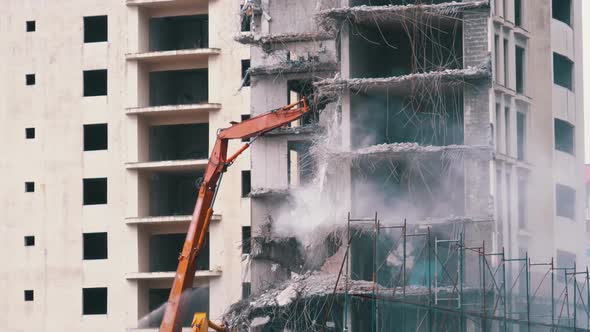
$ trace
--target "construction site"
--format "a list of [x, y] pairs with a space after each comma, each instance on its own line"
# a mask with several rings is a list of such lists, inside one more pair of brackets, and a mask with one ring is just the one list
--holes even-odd
[[[45, 66], [58, 66], [81, 85], [80, 96], [66, 92], [69, 86], [32, 59], [26, 77], [27, 90], [13, 87], [7, 79], [0, 82], [10, 93], [0, 99], [8, 109], [23, 104], [42, 111], [0, 123], [0, 130], [25, 130], [27, 143], [7, 139], [4, 150], [37, 151], [45, 164], [33, 167], [26, 157], [1, 163], [8, 189], [24, 185], [29, 196], [20, 200], [9, 190], [1, 191], [7, 221], [0, 232], [9, 247], [21, 247], [24, 233], [26, 252], [11, 250], [3, 256], [16, 270], [0, 270], [0, 293], [26, 299], [22, 307], [5, 303], [0, 323], [8, 331], [31, 331], [38, 321], [43, 331], [69, 330], [159, 332], [392, 331], [590, 331], [590, 289], [584, 172], [584, 128], [581, 34], [581, 0], [248, 0], [229, 2], [198, 0], [82, 0], [64, 25], [80, 21], [83, 36], [69, 35], [59, 45], [83, 38], [83, 47], [67, 49], [67, 59], [54, 54]], [[48, 23], [60, 10], [47, 4], [47, 14], [11, 0], [15, 17], [26, 20], [27, 45], [11, 34], [7, 63], [20, 68], [27, 54], [43, 47], [34, 40], [63, 28]], [[30, 209], [46, 226], [24, 222]], [[64, 112], [74, 107], [84, 110], [75, 116]], [[64, 300], [63, 293], [80, 301]]]

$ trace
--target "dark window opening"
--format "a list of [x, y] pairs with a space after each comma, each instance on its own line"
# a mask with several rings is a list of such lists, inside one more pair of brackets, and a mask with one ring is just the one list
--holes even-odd
[[518, 180], [518, 224], [520, 229], [525, 229], [527, 225], [526, 215], [527, 205], [527, 196], [528, 198], [527, 190], [528, 190], [527, 186], [527, 182], [525, 178], [520, 177]]
[[28, 86], [35, 85], [36, 81], [35, 74], [26, 74], [26, 85]]
[[495, 59], [494, 60], [495, 70], [495, 74], [496, 82], [499, 83], [501, 82], [499, 78], [500, 59], [499, 36], [495, 34], [494, 39], [494, 55]]
[[[241, 117], [241, 122], [242, 122], [251, 118], [251, 115], [249, 114], [242, 114]], [[240, 141], [245, 142], [249, 142], [250, 140], [250, 138], [244, 138]]]
[[30, 193], [31, 193], [35, 191], [35, 183], [33, 182], [25, 182], [25, 192]]
[[83, 233], [83, 260], [94, 260], [107, 259], [108, 255], [107, 232], [100, 233]]
[[83, 179], [83, 205], [92, 205], [107, 204], [107, 178], [89, 178], [87, 179]]
[[36, 22], [34, 21], [26, 21], [26, 31], [28, 32], [32, 32], [36, 31]]
[[557, 20], [558, 20], [568, 25], [572, 24], [571, 23], [571, 0], [552, 0], [552, 17]]
[[[192, 322], [193, 316], [195, 312], [209, 313], [209, 287], [201, 287], [186, 291], [186, 301], [183, 305], [191, 310], [184, 310], [182, 319], [184, 327], [190, 327]], [[150, 314], [146, 323], [147, 326], [138, 326], [141, 328], [155, 328], [160, 327], [163, 318], [164, 310], [157, 310], [162, 307], [162, 305], [166, 303], [170, 294], [170, 289], [150, 288], [148, 295], [148, 307]], [[185, 296], [183, 294], [183, 301]]]
[[567, 89], [572, 90], [573, 88], [573, 62], [566, 57], [556, 53], [553, 53], [553, 67], [554, 83]]
[[241, 76], [243, 84], [241, 85], [246, 86], [250, 86], [251, 84], [251, 79], [249, 71], [251, 65], [250, 60], [251, 59], [243, 59], [245, 60], [241, 60]]
[[249, 282], [243, 282], [242, 285], [242, 299], [246, 299], [246, 298], [250, 297], [251, 293], [251, 283]]
[[251, 252], [251, 226], [242, 226], [242, 254], [250, 254]]
[[517, 112], [517, 160], [525, 160], [525, 153], [526, 131], [526, 115], [521, 112]]
[[515, 25], [518, 26], [522, 26], [522, 20], [524, 8], [523, 9], [523, 4], [522, 0], [514, 0], [514, 9]]
[[183, 70], [171, 71], [151, 72], [149, 77], [150, 83], [150, 106], [177, 105], [206, 103], [208, 99], [208, 69], [196, 69], [194, 70]]
[[208, 123], [201, 123], [197, 124], [167, 125], [155, 126], [149, 127], [149, 161], [175, 160], [204, 159], [208, 159], [209, 139], [209, 127]]
[[251, 31], [252, 19], [252, 14], [253, 14], [251, 9], [244, 10], [244, 6], [242, 5], [240, 6], [241, 18], [241, 32], [247, 32]]
[[504, 68], [504, 84], [505, 88], [510, 86], [510, 81], [509, 74], [510, 76], [509, 63], [509, 41], [506, 39], [504, 39], [503, 44], [504, 49], [503, 52], [504, 60], [503, 58]]
[[512, 135], [511, 126], [511, 118], [510, 109], [509, 107], [505, 107], [505, 132], [506, 136], [505, 140], [506, 148], [505, 153], [506, 151], [506, 155], [511, 155], [512, 150], [511, 147], [511, 133]]
[[516, 46], [515, 51], [516, 73], [516, 92], [520, 94], [524, 94], [525, 78], [524, 76], [525, 72], [525, 51], [523, 47]]
[[91, 70], [83, 72], [83, 95], [86, 97], [107, 95], [107, 69], [101, 70]]
[[149, 197], [150, 203], [149, 210], [150, 216], [162, 216], [185, 215], [191, 215], [193, 212], [199, 189], [201, 178], [204, 174], [201, 172], [190, 174], [173, 174], [161, 172], [157, 172], [150, 176], [149, 181]]
[[555, 119], [554, 123], [555, 139], [555, 149], [567, 153], [574, 154], [574, 127], [566, 121]]
[[[183, 233], [178, 234], [163, 234], [151, 235], [149, 243], [149, 272], [165, 272], [176, 271], [178, 261], [178, 257], [181, 252], [187, 235]], [[206, 233], [204, 244], [197, 258], [197, 271], [209, 270], [209, 233]]]
[[251, 191], [251, 171], [247, 170], [241, 172], [241, 196], [244, 197], [248, 197]]
[[[305, 98], [309, 101], [313, 100], [314, 92], [313, 82], [310, 80], [291, 80], [287, 82], [288, 93], [287, 103], [290, 104]], [[325, 102], [320, 101], [310, 104], [310, 111], [299, 119], [289, 124], [293, 127], [315, 124], [319, 121], [319, 112], [326, 106]]]
[[102, 16], [96, 16], [84, 17], [84, 43], [104, 42], [108, 40], [108, 19], [106, 15]]
[[25, 236], [24, 239], [24, 245], [27, 246], [34, 246], [35, 244], [35, 237], [33, 236]]
[[24, 290], [24, 300], [28, 302], [30, 301], [34, 301], [34, 291], [32, 290]]
[[559, 216], [575, 220], [575, 194], [576, 194], [574, 189], [565, 185], [557, 184], [556, 187], [556, 212], [557, 216]]
[[35, 137], [35, 128], [27, 128], [25, 129], [26, 139], [34, 139]]
[[85, 125], [83, 126], [84, 146], [84, 151], [106, 150], [108, 147], [108, 128], [106, 123], [104, 124], [97, 124]]
[[301, 185], [309, 184], [314, 177], [315, 169], [315, 163], [310, 151], [312, 145], [311, 142], [305, 141], [290, 141], [287, 143], [288, 149], [287, 161], [288, 167], [288, 182], [289, 186], [294, 187]]
[[150, 51], [162, 51], [203, 48], [208, 48], [208, 15], [193, 15], [191, 16], [181, 16], [154, 18], [150, 19], [149, 28], [149, 47]]
[[107, 315], [107, 288], [103, 287], [98, 288], [83, 288], [83, 294], [82, 292], [83, 302], [83, 315]]

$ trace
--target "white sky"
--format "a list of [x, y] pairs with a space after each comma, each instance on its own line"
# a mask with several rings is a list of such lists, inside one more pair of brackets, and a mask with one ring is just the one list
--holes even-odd
[[586, 130], [585, 133], [585, 157], [586, 163], [590, 163], [590, 0], [582, 0], [582, 6], [583, 14], [582, 12], [583, 35], [583, 58], [584, 92], [584, 111], [585, 119], [584, 121]]

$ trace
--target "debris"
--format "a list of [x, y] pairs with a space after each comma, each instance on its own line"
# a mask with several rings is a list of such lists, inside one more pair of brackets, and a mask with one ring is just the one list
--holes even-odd
[[270, 321], [270, 317], [269, 316], [266, 316], [262, 317], [257, 317], [253, 319], [250, 325], [250, 327], [260, 327], [265, 325]]
[[255, 188], [257, 189], [252, 189], [249, 195], [249, 197], [254, 198], [265, 198], [269, 197], [278, 198], [283, 198], [289, 196], [289, 189], [283, 188], [285, 189], [261, 188]]

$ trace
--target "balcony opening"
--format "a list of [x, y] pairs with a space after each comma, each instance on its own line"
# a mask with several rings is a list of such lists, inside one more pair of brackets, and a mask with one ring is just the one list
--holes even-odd
[[[460, 188], [465, 188], [463, 162], [455, 161], [450, 164], [446, 162], [441, 162], [439, 154], [420, 161], [387, 159], [377, 161], [368, 159], [360, 161], [351, 172], [352, 191], [352, 214], [367, 216], [374, 214], [374, 206], [387, 206], [393, 211], [405, 211], [401, 215], [391, 217], [412, 218], [419, 220], [426, 218], [443, 218], [453, 215], [457, 216], [464, 215], [465, 207], [465, 191]], [[372, 204], [364, 204], [366, 197], [371, 197]], [[414, 203], [420, 200], [420, 207], [416, 208]], [[442, 201], [440, 197], [446, 197]]]
[[574, 126], [567, 122], [559, 119], [555, 119], [554, 124], [555, 148], [557, 150], [571, 154], [574, 154]]
[[83, 205], [94, 205], [107, 204], [107, 178], [88, 178], [83, 180]]
[[251, 252], [251, 226], [242, 226], [242, 254], [250, 254]]
[[197, 104], [207, 102], [208, 96], [208, 69], [195, 69], [193, 70], [181, 70], [171, 71], [151, 72], [149, 77], [150, 85], [150, 106], [178, 105], [189, 104]]
[[413, 142], [425, 145], [442, 145], [463, 144], [463, 95], [461, 89], [454, 89], [449, 91], [440, 91], [435, 98], [420, 98], [404, 96], [396, 93], [387, 92], [380, 92], [372, 94], [356, 94], [351, 97], [351, 143], [354, 148], [361, 148], [372, 145], [387, 143], [406, 143]]
[[107, 123], [101, 124], [91, 124], [83, 126], [84, 146], [84, 151], [107, 150], [108, 146], [108, 132]]
[[419, 27], [415, 29], [409, 21], [405, 29], [395, 24], [356, 25], [350, 35], [350, 78], [377, 78], [401, 76], [416, 73], [463, 68], [463, 40], [462, 25], [460, 21], [429, 20], [430, 28], [425, 31]]
[[84, 97], [99, 96], [103, 96], [107, 95], [107, 70], [105, 69], [103, 70], [91, 70], [83, 72], [83, 93]]
[[149, 47], [150, 51], [164, 51], [189, 49], [208, 48], [208, 15], [192, 15], [190, 16], [177, 16], [173, 17], [151, 18], [149, 26]]
[[523, 47], [516, 46], [515, 51], [516, 76], [516, 92], [520, 94], [524, 94], [525, 82], [525, 51]]
[[83, 233], [83, 260], [93, 260], [108, 259], [108, 249], [107, 232], [103, 232], [99, 233]]
[[[186, 236], [185, 232], [178, 234], [159, 234], [150, 236], [149, 251], [149, 272], [167, 272], [176, 271], [178, 262], [178, 256], [182, 251]], [[209, 271], [209, 233], [207, 233], [205, 239], [204, 244], [197, 259], [197, 271]]]
[[495, 34], [494, 39], [494, 70], [496, 83], [502, 83], [502, 81], [500, 78], [500, 65], [501, 61], [500, 56], [500, 44], [499, 36]]
[[561, 86], [570, 90], [574, 89], [573, 88], [573, 62], [566, 57], [561, 55], [557, 53], [553, 53], [553, 66], [554, 84]]
[[99, 287], [97, 288], [83, 288], [83, 294], [82, 292], [83, 302], [83, 315], [107, 315], [107, 288], [103, 287]]
[[202, 123], [198, 124], [167, 125], [155, 126], [149, 127], [149, 161], [177, 160], [200, 159], [207, 159], [209, 146], [209, 127], [208, 123]]
[[192, 174], [180, 173], [176, 173], [156, 172], [151, 175], [149, 179], [149, 196], [150, 206], [149, 208], [150, 216], [164, 216], [187, 215], [191, 215], [193, 212], [198, 193], [199, 183], [199, 179], [203, 176], [202, 172]]
[[84, 17], [84, 43], [106, 42], [108, 39], [108, 19], [106, 15], [101, 16], [96, 16]]
[[552, 17], [557, 20], [558, 20], [568, 25], [572, 24], [571, 23], [571, 0], [552, 0]]
[[291, 141], [287, 142], [288, 150], [287, 160], [288, 164], [288, 183], [290, 187], [296, 187], [301, 185], [305, 185], [310, 183], [314, 176], [315, 166], [314, 160], [310, 152], [311, 142], [305, 141]]
[[575, 209], [576, 193], [574, 189], [568, 186], [557, 184], [556, 187], [556, 215], [574, 220], [575, 220]]
[[246, 5], [240, 5], [241, 19], [241, 32], [250, 32], [252, 27], [252, 19], [253, 13], [251, 8], [247, 7], [244, 6]]
[[[186, 295], [183, 294], [183, 299], [184, 301], [183, 306], [191, 309], [183, 311], [183, 327], [190, 327], [192, 322], [193, 316], [195, 312], [200, 312], [209, 313], [209, 287], [200, 287], [186, 291]], [[163, 318], [164, 310], [159, 310], [168, 300], [170, 293], [170, 288], [150, 288], [148, 292], [148, 308], [151, 313], [148, 317], [147, 326], [139, 326], [143, 329], [145, 327], [156, 328], [160, 327]]]

